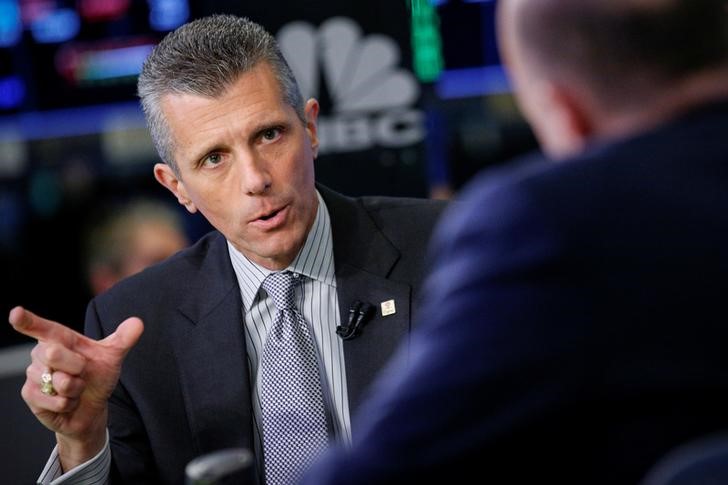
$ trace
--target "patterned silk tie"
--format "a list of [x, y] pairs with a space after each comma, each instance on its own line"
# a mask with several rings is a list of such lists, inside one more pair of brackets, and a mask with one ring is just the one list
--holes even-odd
[[269, 274], [261, 285], [273, 300], [277, 313], [264, 347], [261, 362], [261, 405], [265, 475], [267, 485], [288, 485], [296, 482], [308, 466], [327, 446], [328, 434], [325, 408], [316, 349], [311, 331], [294, 303], [294, 287], [301, 282], [299, 275], [287, 272]]

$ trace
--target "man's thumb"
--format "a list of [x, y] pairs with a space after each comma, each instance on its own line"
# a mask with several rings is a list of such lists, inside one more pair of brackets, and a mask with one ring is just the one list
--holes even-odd
[[105, 338], [103, 342], [113, 347], [121, 352], [123, 356], [137, 343], [144, 329], [143, 321], [137, 317], [130, 317], [125, 320], [117, 327], [116, 331]]

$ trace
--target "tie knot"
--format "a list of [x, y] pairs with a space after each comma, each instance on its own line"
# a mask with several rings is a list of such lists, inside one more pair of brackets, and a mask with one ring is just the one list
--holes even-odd
[[295, 287], [300, 281], [300, 276], [289, 271], [270, 273], [264, 280], [262, 284], [263, 289], [268, 293], [273, 300], [275, 306], [278, 311], [294, 308], [294, 293]]

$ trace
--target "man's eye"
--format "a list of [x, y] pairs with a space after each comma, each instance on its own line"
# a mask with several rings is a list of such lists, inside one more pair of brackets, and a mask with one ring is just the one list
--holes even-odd
[[267, 141], [272, 141], [276, 139], [280, 136], [282, 130], [277, 127], [275, 128], [266, 129], [262, 134], [263, 139]]
[[209, 155], [203, 160], [203, 165], [215, 165], [219, 164], [222, 160], [222, 156], [218, 153], [214, 153]]

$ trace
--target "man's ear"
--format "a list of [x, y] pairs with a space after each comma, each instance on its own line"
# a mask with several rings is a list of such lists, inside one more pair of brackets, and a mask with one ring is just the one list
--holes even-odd
[[320, 107], [318, 101], [312, 97], [306, 103], [304, 112], [306, 117], [306, 129], [309, 135], [311, 142], [311, 146], [314, 158], [317, 158], [319, 146], [319, 141], [317, 133], [317, 119]]
[[184, 206], [190, 213], [194, 213], [198, 210], [187, 194], [184, 184], [170, 166], [164, 163], [157, 163], [154, 167], [154, 175], [156, 180], [163, 186], [172, 192], [180, 204]]
[[585, 139], [591, 137], [594, 131], [593, 114], [593, 109], [584, 97], [577, 91], [557, 85], [552, 85], [551, 92], [552, 102], [561, 107], [563, 121], [566, 130], [576, 138]]
[[540, 116], [540, 127], [543, 147], [548, 154], [554, 158], [563, 158], [576, 154], [583, 150], [587, 142], [594, 135], [594, 116], [592, 108], [585, 97], [577, 90], [565, 85], [543, 81], [540, 94], [544, 97], [540, 107], [544, 111]]

